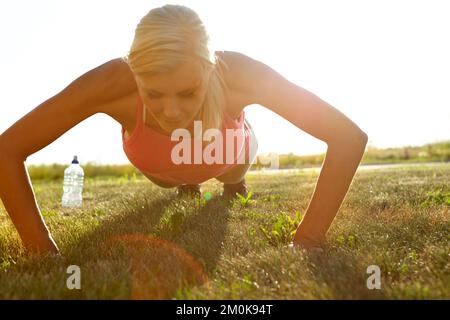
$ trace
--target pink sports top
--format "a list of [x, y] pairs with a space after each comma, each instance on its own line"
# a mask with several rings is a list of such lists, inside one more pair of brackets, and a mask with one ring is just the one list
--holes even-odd
[[[241, 113], [238, 120], [234, 120], [225, 110], [223, 113], [221, 131], [223, 139], [223, 160], [213, 164], [206, 163], [203, 155], [206, 145], [202, 147], [200, 142], [198, 148], [202, 148], [202, 158], [200, 164], [194, 163], [194, 137], [189, 138], [191, 145], [191, 162], [178, 164], [173, 162], [171, 156], [173, 148], [182, 141], [171, 141], [171, 137], [160, 133], [147, 126], [144, 122], [143, 116], [144, 106], [138, 94], [136, 113], [136, 124], [135, 128], [129, 137], [125, 137], [125, 129], [122, 125], [122, 135], [123, 149], [130, 162], [140, 171], [145, 175], [170, 184], [197, 184], [223, 174], [238, 164], [238, 157], [245, 156], [245, 163], [248, 163], [249, 147], [251, 135], [251, 129], [244, 119], [244, 109]], [[234, 140], [226, 139], [226, 129], [234, 129], [237, 136]], [[233, 162], [227, 161], [226, 152], [231, 152], [232, 144], [234, 144]], [[215, 155], [214, 149], [211, 156]], [[245, 154], [241, 154], [245, 149]]]

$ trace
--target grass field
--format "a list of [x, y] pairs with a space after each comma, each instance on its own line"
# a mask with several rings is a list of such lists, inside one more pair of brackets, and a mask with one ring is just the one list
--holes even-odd
[[[227, 202], [219, 198], [221, 184], [214, 179], [202, 184], [202, 193], [211, 192], [211, 199], [177, 199], [175, 189], [163, 189], [142, 178], [86, 178], [83, 207], [79, 209], [60, 208], [62, 181], [36, 180], [33, 185], [40, 208], [64, 256], [42, 258], [24, 255], [18, 236], [4, 210], [0, 205], [0, 299], [286, 299], [433, 299], [450, 298], [450, 164], [437, 166], [370, 170], [358, 171], [339, 213], [327, 235], [323, 253], [310, 253], [286, 247], [308, 204], [318, 176], [317, 172], [275, 175], [247, 175], [247, 182], [252, 193], [251, 199]], [[68, 265], [78, 265], [81, 271], [81, 290], [69, 290], [66, 285]], [[366, 268], [375, 264], [381, 268], [381, 290], [368, 290]]]

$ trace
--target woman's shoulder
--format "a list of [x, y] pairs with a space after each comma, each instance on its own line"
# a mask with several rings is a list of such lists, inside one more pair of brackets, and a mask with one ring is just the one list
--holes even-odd
[[104, 101], [112, 101], [116, 99], [120, 99], [137, 91], [137, 87], [133, 73], [127, 63], [121, 58], [117, 58], [106, 62], [105, 63], [90, 71], [96, 77], [92, 77], [96, 82], [90, 83], [100, 95]]
[[251, 93], [252, 89], [251, 84], [256, 81], [251, 73], [243, 71], [251, 68], [251, 63], [252, 59], [244, 54], [234, 51], [215, 51], [216, 56], [219, 58], [219, 67], [220, 69], [227, 88], [226, 92], [227, 106], [227, 111], [233, 118], [237, 118], [245, 107], [255, 103], [255, 102]]
[[132, 129], [135, 121], [136, 106], [138, 99], [138, 91], [134, 76], [128, 64], [121, 58], [117, 58], [109, 61], [98, 67], [102, 69], [103, 78], [102, 85], [104, 93], [103, 103], [100, 111], [114, 119], [127, 129]]
[[270, 67], [263, 63], [243, 53], [234, 51], [215, 51], [216, 55], [223, 61], [221, 69], [224, 79], [228, 87], [234, 94], [238, 96], [240, 103], [248, 105], [257, 103], [257, 93], [262, 91], [258, 85], [263, 83], [264, 79], [261, 79], [262, 75], [266, 74], [266, 71], [270, 69]]

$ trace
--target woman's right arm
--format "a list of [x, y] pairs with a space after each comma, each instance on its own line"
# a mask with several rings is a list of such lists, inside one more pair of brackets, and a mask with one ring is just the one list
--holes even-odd
[[36, 252], [58, 252], [58, 248], [53, 240], [40, 212], [31, 184], [25, 162], [28, 156], [40, 150], [51, 143], [71, 128], [87, 118], [99, 112], [107, 113], [108, 106], [119, 99], [132, 93], [135, 88], [135, 83], [131, 72], [126, 64], [119, 59], [114, 59], [96, 68], [91, 70], [75, 80], [59, 93], [38, 106], [15, 123], [0, 135], [0, 197], [26, 248]]

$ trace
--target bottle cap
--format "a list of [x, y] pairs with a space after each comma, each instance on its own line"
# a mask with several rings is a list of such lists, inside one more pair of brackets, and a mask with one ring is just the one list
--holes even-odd
[[79, 164], [76, 154], [73, 159], [72, 164]]

